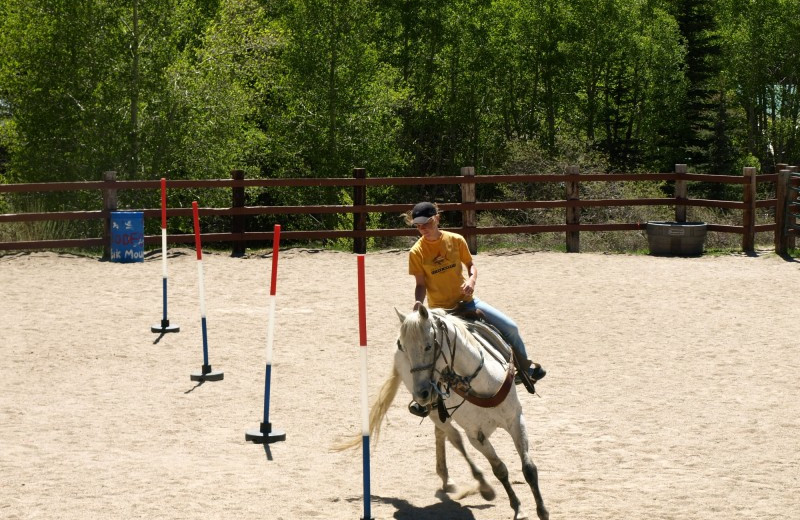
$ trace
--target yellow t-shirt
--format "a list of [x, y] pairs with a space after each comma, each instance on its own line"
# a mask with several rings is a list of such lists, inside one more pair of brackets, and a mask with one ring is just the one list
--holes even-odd
[[438, 240], [431, 242], [421, 237], [412, 247], [409, 254], [409, 275], [424, 274], [427, 297], [429, 307], [453, 308], [461, 301], [471, 301], [473, 296], [466, 296], [461, 293], [461, 285], [466, 281], [462, 264], [472, 264], [472, 258], [465, 240], [461, 235], [441, 230], [441, 236]]

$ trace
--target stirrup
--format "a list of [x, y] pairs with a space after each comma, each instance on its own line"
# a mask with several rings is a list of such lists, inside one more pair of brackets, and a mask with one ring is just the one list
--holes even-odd
[[416, 416], [423, 418], [427, 417], [429, 414], [429, 410], [421, 405], [415, 401], [411, 401], [408, 406], [408, 409], [410, 413]]
[[521, 360], [515, 356], [514, 360], [517, 370], [515, 377], [515, 384], [523, 384], [528, 392], [532, 394], [536, 394], [535, 383], [546, 375], [546, 371], [537, 363], [533, 363], [528, 360]]

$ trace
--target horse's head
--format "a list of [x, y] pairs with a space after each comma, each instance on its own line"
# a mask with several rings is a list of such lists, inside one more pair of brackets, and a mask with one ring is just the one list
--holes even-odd
[[434, 368], [440, 349], [435, 336], [434, 320], [437, 320], [426, 307], [421, 305], [417, 311], [405, 315], [395, 308], [401, 323], [400, 335], [397, 342], [398, 349], [407, 359], [411, 375], [412, 385], [409, 389], [415, 401], [422, 405], [429, 405], [437, 396], [434, 387], [436, 383], [434, 376]]

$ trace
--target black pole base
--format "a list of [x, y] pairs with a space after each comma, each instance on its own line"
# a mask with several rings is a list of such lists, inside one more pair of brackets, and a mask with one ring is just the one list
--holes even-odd
[[192, 381], [196, 381], [200, 382], [207, 381], [219, 381], [224, 379], [224, 373], [220, 371], [212, 371], [211, 366], [209, 365], [202, 365], [201, 372], [199, 373], [192, 373], [190, 377]]
[[156, 333], [176, 333], [180, 331], [180, 327], [177, 325], [170, 325], [169, 320], [162, 319], [160, 325], [151, 325], [151, 332]]
[[272, 430], [271, 423], [266, 423], [261, 422], [259, 430], [247, 430], [245, 437], [246, 441], [252, 442], [258, 444], [269, 444], [281, 441], [285, 441], [286, 437], [285, 431], [277, 430]]

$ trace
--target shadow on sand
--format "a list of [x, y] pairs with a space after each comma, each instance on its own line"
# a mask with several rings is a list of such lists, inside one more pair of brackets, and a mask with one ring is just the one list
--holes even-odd
[[373, 496], [372, 500], [378, 503], [388, 504], [394, 507], [396, 510], [392, 517], [398, 520], [477, 520], [472, 510], [482, 510], [496, 507], [492, 504], [488, 504], [476, 506], [464, 506], [458, 502], [451, 500], [447, 494], [440, 490], [436, 495], [442, 502], [422, 507], [416, 506], [403, 499], [388, 497]]

